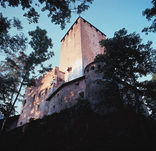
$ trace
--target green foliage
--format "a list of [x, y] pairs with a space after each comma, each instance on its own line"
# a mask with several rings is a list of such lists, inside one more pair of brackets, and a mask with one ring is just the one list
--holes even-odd
[[52, 40], [49, 38], [48, 38], [46, 34], [47, 34], [46, 30], [43, 30], [38, 27], [37, 27], [35, 31], [28, 32], [31, 37], [32, 38], [30, 42], [29, 43], [31, 47], [32, 47], [34, 51], [30, 54], [30, 59], [29, 57], [28, 62], [31, 61], [36, 65], [40, 64], [45, 61], [52, 57], [54, 54], [51, 50], [49, 53], [48, 48], [52, 48]]
[[81, 111], [79, 112], [84, 111], [90, 111], [91, 109], [90, 103], [87, 99], [80, 97], [77, 99], [77, 103], [74, 107], [76, 111]]
[[53, 114], [53, 115], [45, 117], [46, 118], [36, 120], [14, 129], [0, 134], [1, 149], [3, 147], [5, 151], [10, 150], [10, 145], [12, 148], [12, 150], [17, 150], [28, 151], [40, 150], [41, 151], [49, 151], [51, 147], [55, 151], [65, 151], [96, 150], [100, 151], [107, 150], [112, 150], [116, 151], [117, 149], [124, 150], [152, 150], [155, 145], [155, 139], [153, 139], [156, 135], [156, 122], [150, 119], [146, 119], [139, 115], [129, 111], [125, 112], [125, 111], [118, 112], [102, 116], [93, 112], [76, 112], [75, 109], [70, 108], [63, 112]]
[[102, 46], [106, 48], [106, 54], [97, 56], [94, 61], [96, 61], [100, 60], [105, 61], [109, 68], [110, 76], [114, 78], [117, 78], [132, 85], [136, 83], [138, 78], [146, 75], [152, 73], [155, 69], [155, 65], [153, 61], [156, 57], [156, 55], [152, 57], [152, 53], [156, 50], [153, 50], [151, 47], [152, 42], [148, 42], [147, 44], [143, 44], [141, 43], [142, 39], [140, 38], [139, 34], [134, 33], [130, 34], [128, 34], [126, 29], [122, 29], [116, 32], [115, 31], [114, 37], [109, 39], [103, 40], [100, 42]]
[[4, 0], [0, 1], [0, 5], [5, 8], [7, 7], [5, 6], [13, 7], [17, 7], [21, 6], [24, 12], [25, 12], [23, 16], [24, 16], [28, 19], [29, 23], [37, 23], [40, 16], [39, 13], [39, 8], [40, 8], [42, 12], [48, 12], [48, 17], [50, 17], [52, 23], [59, 24], [63, 30], [65, 27], [66, 23], [70, 21], [71, 15], [71, 14], [73, 11], [79, 14], [88, 9], [89, 8], [89, 4], [91, 4], [93, 0], [54, 0], [39, 0], [35, 1], [25, 0], [27, 1], [19, 0], [12, 0], [14, 1], [8, 0]]
[[14, 52], [15, 54], [18, 49], [23, 50], [26, 48], [26, 44], [27, 38], [26, 39], [22, 33], [14, 35], [15, 36], [10, 36], [9, 31], [12, 28], [17, 28], [18, 30], [22, 29], [21, 23], [20, 22], [17, 18], [11, 19], [9, 20], [8, 18], [4, 17], [3, 16], [1, 12], [0, 15], [0, 26], [1, 24], [0, 29], [0, 53], [6, 53], [10, 54]]
[[[0, 62], [0, 73], [1, 71], [0, 80], [0, 113], [6, 117], [9, 117], [10, 115], [15, 113], [15, 103], [18, 101], [22, 100], [23, 96], [23, 94], [22, 89], [26, 87], [27, 86], [31, 86], [35, 84], [35, 80], [34, 79], [38, 71], [43, 73], [44, 72], [51, 69], [51, 66], [47, 67], [49, 68], [44, 67], [44, 62], [51, 58], [54, 54], [50, 49], [52, 48], [52, 41], [51, 39], [47, 37], [47, 33], [46, 30], [43, 30], [38, 27], [34, 31], [30, 31], [29, 34], [31, 38], [32, 39], [28, 42], [27, 38], [23, 37], [25, 36], [20, 34], [21, 35], [10, 36], [9, 34], [9, 30], [11, 27], [11, 20], [9, 20], [1, 15], [0, 21], [1, 20], [8, 25], [7, 28], [3, 28], [0, 30], [4, 30], [0, 33], [0, 35], [2, 42], [0, 46], [0, 51], [7, 56]], [[19, 22], [16, 20], [15, 22], [14, 20], [12, 26], [19, 26]], [[25, 48], [29, 45], [30, 45], [32, 49], [31, 51]]]
[[146, 87], [145, 92], [146, 96], [145, 94], [146, 97], [145, 98], [147, 105], [149, 108], [151, 112], [151, 117], [155, 119], [156, 119], [156, 78], [154, 73], [152, 79], [153, 80], [146, 82]]
[[[2, 74], [0, 77], [0, 115], [4, 115], [2, 116], [7, 117], [8, 115], [8, 111], [10, 106], [12, 105], [12, 101], [9, 100], [12, 99], [8, 96], [11, 96], [11, 92], [16, 91], [16, 86], [15, 88], [14, 81], [16, 79], [14, 79], [10, 77], [2, 77]], [[14, 106], [10, 114], [10, 115], [14, 115], [15, 113], [15, 106]]]
[[115, 80], [119, 83], [124, 86], [121, 93], [126, 94], [128, 101], [129, 99], [129, 104], [133, 104], [132, 99], [130, 96], [128, 100], [129, 90], [135, 94], [136, 105], [137, 105], [139, 109], [139, 104], [144, 103], [139, 101], [139, 96], [143, 96], [148, 95], [147, 91], [149, 91], [149, 87], [147, 87], [146, 82], [139, 82], [139, 80], [138, 79], [149, 74], [153, 73], [156, 69], [155, 58], [156, 60], [156, 54], [155, 50], [151, 48], [151, 46], [152, 42], [148, 42], [147, 44], [143, 44], [141, 43], [142, 39], [140, 38], [139, 34], [134, 33], [128, 34], [126, 29], [123, 28], [115, 33], [113, 38], [107, 39], [100, 42], [101, 46], [105, 48], [105, 54], [96, 56], [95, 61], [102, 61], [106, 63], [106, 65], [103, 70], [104, 74], [106, 74], [108, 78]]
[[156, 17], [155, 19], [156, 15], [156, 0], [152, 0], [152, 6], [153, 4], [152, 8], [148, 8], [143, 11], [143, 15], [146, 16], [146, 17], [149, 21], [153, 19], [153, 21], [151, 25], [152, 26], [147, 27], [143, 29], [143, 32], [147, 32], [145, 33], [148, 34], [148, 32], [156, 32]]
[[155, 72], [152, 76], [152, 80], [156, 80], [156, 74]]
[[[26, 86], [30, 86], [35, 85], [35, 79], [36, 73], [43, 73], [47, 71], [51, 70], [51, 65], [45, 67], [44, 62], [51, 58], [55, 54], [50, 50], [52, 47], [52, 40], [47, 37], [47, 32], [37, 27], [35, 31], [31, 31], [28, 33], [31, 39], [30, 42], [22, 33], [11, 36], [9, 33], [9, 29], [15, 28], [18, 30], [22, 30], [21, 22], [17, 18], [9, 19], [5, 17], [0, 12], [0, 53], [2, 53], [4, 57], [0, 61], [0, 88], [0, 113], [6, 118], [15, 113], [15, 102], [22, 100], [23, 96], [23, 90]], [[24, 14], [23, 15], [28, 19], [29, 23], [37, 23], [40, 16], [38, 7], [39, 9], [40, 7], [42, 12], [48, 12], [48, 17], [51, 17], [51, 22], [60, 25], [63, 30], [67, 22], [69, 22], [73, 11], [79, 14], [88, 9], [93, 0], [81, 0], [83, 1], [75, 0], [44, 0], [32, 1], [14, 0], [15, 1], [6, 0], [0, 1], [0, 5], [5, 8], [8, 7], [20, 7], [21, 5]], [[27, 50], [28, 45], [34, 50], [32, 51]]]

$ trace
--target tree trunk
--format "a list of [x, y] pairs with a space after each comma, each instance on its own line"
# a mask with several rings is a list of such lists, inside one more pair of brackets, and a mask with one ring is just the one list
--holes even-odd
[[12, 105], [10, 103], [10, 108], [9, 106], [10, 110], [9, 109], [8, 114], [4, 119], [3, 123], [2, 124], [1, 131], [4, 131], [5, 125], [7, 120], [10, 116], [14, 106], [17, 101], [19, 95], [23, 85], [24, 79], [22, 81], [19, 89], [14, 101]]

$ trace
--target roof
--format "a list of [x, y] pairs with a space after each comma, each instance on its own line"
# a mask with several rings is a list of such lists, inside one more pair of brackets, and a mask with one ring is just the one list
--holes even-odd
[[93, 25], [86, 20], [80, 16], [79, 16], [69, 29], [66, 33], [61, 40], [61, 43], [63, 39], [64, 40], [66, 36], [66, 34], [67, 36], [69, 32], [77, 22], [79, 18], [83, 20], [83, 21], [88, 23], [89, 25], [90, 23], [90, 26], [95, 28], [97, 32], [98, 30], [102, 35], [107, 36], [105, 34], [98, 29]]
[[51, 98], [64, 87], [68, 85], [70, 85], [70, 84], [83, 79], [85, 78], [85, 76], [81, 76], [81, 77], [74, 79], [70, 81], [64, 83], [59, 87], [51, 94], [47, 97], [49, 98], [46, 98], [46, 101], [50, 101]]

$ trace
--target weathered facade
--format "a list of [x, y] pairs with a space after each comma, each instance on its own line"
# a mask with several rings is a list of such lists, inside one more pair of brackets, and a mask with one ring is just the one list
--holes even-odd
[[46, 115], [50, 115], [56, 112], [59, 112], [64, 109], [73, 106], [77, 101], [77, 97], [85, 97], [86, 93], [86, 83], [84, 71], [87, 65], [94, 61], [95, 55], [104, 53], [104, 49], [100, 46], [99, 41], [106, 38], [105, 34], [104, 34], [84, 19], [79, 17], [65, 35], [61, 41], [61, 49], [60, 66], [55, 68], [51, 71], [45, 74], [36, 81], [36, 87], [30, 87], [26, 89], [24, 101], [22, 111], [21, 109], [21, 114], [19, 118], [17, 126], [20, 126], [28, 122], [33, 119], [43, 118]]
[[106, 36], [96, 28], [85, 20], [80, 17], [79, 17], [66, 34], [61, 41], [61, 50], [60, 65], [59, 69], [65, 73], [65, 81], [69, 81], [73, 79], [77, 78], [84, 75], [84, 73], [83, 73], [86, 66], [87, 65], [93, 61], [94, 61], [95, 56], [98, 54], [104, 53], [104, 49], [100, 46], [99, 41], [103, 39], [106, 39]]
[[[50, 115], [54, 113], [59, 112], [64, 109], [71, 107], [77, 103], [78, 98], [82, 97], [86, 98], [90, 103], [92, 110], [100, 114], [107, 114], [111, 112], [115, 112], [119, 110], [122, 105], [121, 100], [128, 102], [127, 98], [130, 97], [135, 107], [136, 101], [135, 97], [139, 97], [139, 101], [143, 102], [142, 101], [142, 97], [132, 91], [131, 88], [127, 90], [127, 94], [122, 94], [121, 91], [124, 87], [124, 84], [120, 84], [116, 81], [107, 78], [105, 72], [106, 71], [99, 72], [99, 69], [105, 69], [106, 65], [104, 62], [93, 62], [96, 55], [105, 53], [103, 48], [101, 47], [99, 43], [102, 39], [106, 39], [105, 35], [95, 27], [82, 18], [80, 16], [68, 31], [61, 41], [61, 48], [60, 67], [54, 67], [53, 70], [43, 75], [43, 76], [36, 80], [36, 87], [29, 87], [26, 89], [24, 101], [20, 116], [18, 121], [17, 126], [20, 126], [27, 123], [33, 119], [37, 119], [42, 118], [47, 115]], [[140, 107], [145, 111], [145, 115], [149, 116], [147, 109], [144, 104]]]

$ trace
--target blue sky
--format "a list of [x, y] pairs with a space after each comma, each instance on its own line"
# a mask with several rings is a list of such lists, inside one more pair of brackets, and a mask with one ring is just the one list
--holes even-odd
[[[151, 33], [150, 32], [148, 36], [141, 32], [144, 27], [149, 26], [151, 22], [147, 21], [146, 16], [142, 16], [142, 11], [152, 6], [151, 1], [153, 0], [94, 0], [93, 4], [91, 5], [90, 6], [89, 10], [81, 14], [81, 16], [96, 27], [105, 34], [106, 34], [107, 38], [111, 38], [113, 35], [115, 31], [117, 31], [122, 28], [126, 28], [127, 29], [129, 33], [136, 32], [136, 33], [140, 33], [141, 37], [142, 38], [144, 43], [148, 41], [149, 40], [153, 42], [153, 48], [156, 48], [156, 33]], [[27, 31], [33, 30], [38, 26], [41, 28], [46, 29], [50, 38], [52, 38], [53, 44], [54, 45], [52, 50], [54, 51], [55, 55], [54, 57], [49, 60], [49, 63], [52, 63], [53, 66], [59, 66], [61, 43], [60, 41], [71, 26], [75, 21], [77, 19], [78, 15], [74, 13], [71, 18], [71, 22], [67, 24], [65, 29], [63, 30], [62, 31], [59, 25], [52, 24], [50, 21], [50, 18], [48, 18], [46, 13], [42, 13], [38, 24], [29, 24], [26, 19], [22, 16], [23, 12], [20, 8], [11, 8], [7, 7], [7, 9], [4, 9], [0, 7], [0, 12], [2, 12], [4, 16], [11, 18], [14, 17], [18, 17], [22, 22], [22, 24], [24, 28], [22, 32], [23, 32], [27, 35]], [[146, 78], [151, 78], [150, 76]]]
[[[106, 34], [107, 38], [111, 38], [113, 36], [114, 32], [124, 27], [128, 30], [129, 33], [134, 32], [140, 33], [141, 37], [143, 40], [143, 42], [148, 42], [146, 41], [151, 40], [153, 43], [153, 47], [156, 48], [156, 34], [152, 33], [151, 32], [148, 36], [141, 32], [142, 29], [150, 24], [151, 23], [146, 20], [145, 16], [142, 16], [142, 11], [147, 8], [148, 8], [152, 7], [151, 0], [94, 0], [93, 4], [91, 5], [90, 6], [89, 10], [81, 14], [81, 16], [95, 26], [104, 33]], [[77, 18], [79, 16], [75, 13], [73, 13], [71, 20], [71, 22], [67, 24], [65, 29], [63, 30], [58, 26], [60, 25], [55, 25], [50, 22], [50, 18], [48, 18], [46, 13], [42, 13], [38, 24], [29, 24], [26, 19], [22, 16], [23, 12], [20, 8], [9, 8], [9, 7], [6, 9], [0, 8], [4, 15], [4, 16], [8, 16], [10, 18], [14, 17], [18, 17], [22, 22], [23, 27], [24, 27], [23, 31], [25, 34], [29, 31], [35, 29], [37, 25], [41, 28], [46, 29], [48, 33], [48, 36], [52, 38], [53, 44], [53, 50], [55, 54], [55, 55], [50, 61], [54, 67], [55, 66], [59, 66], [59, 60], [61, 45], [60, 41], [65, 34]]]

